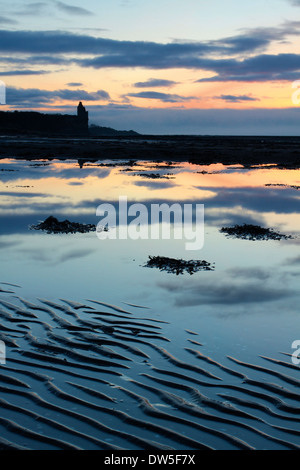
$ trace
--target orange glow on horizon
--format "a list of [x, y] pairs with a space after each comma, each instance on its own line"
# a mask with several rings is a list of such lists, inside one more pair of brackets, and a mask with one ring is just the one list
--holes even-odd
[[[267, 82], [236, 82], [232, 81], [216, 82], [201, 82], [197, 80], [214, 76], [216, 73], [198, 70], [172, 69], [153, 71], [145, 69], [106, 69], [96, 70], [91, 68], [85, 69], [72, 65], [67, 69], [54, 71], [41, 75], [4, 77], [7, 88], [12, 87], [16, 88], [41, 90], [41, 99], [43, 99], [43, 91], [69, 90], [74, 92], [78, 99], [62, 100], [57, 99], [49, 100], [47, 104], [35, 106], [34, 101], [23, 108], [21, 101], [19, 106], [9, 106], [9, 92], [7, 96], [7, 107], [1, 106], [2, 110], [15, 109], [31, 109], [46, 112], [59, 112], [64, 113], [63, 108], [75, 107], [77, 101], [82, 100], [87, 108], [95, 106], [105, 106], [111, 104], [122, 106], [130, 105], [138, 108], [159, 109], [181, 108], [186, 109], [256, 109], [288, 108], [293, 107], [291, 81]], [[79, 89], [90, 94], [102, 89], [109, 94], [110, 98], [96, 101], [92, 101], [80, 96]], [[137, 87], [136, 83], [146, 83], [154, 76], [158, 79], [169, 80], [173, 85], [162, 87]], [[162, 93], [161, 99], [150, 99], [146, 97], [131, 96], [143, 93]], [[72, 81], [80, 85], [72, 87], [68, 84]]]

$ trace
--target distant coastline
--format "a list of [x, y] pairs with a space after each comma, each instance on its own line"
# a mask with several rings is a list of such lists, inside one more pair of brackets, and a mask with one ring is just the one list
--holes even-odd
[[57, 114], [48, 114], [32, 111], [0, 111], [0, 132], [9, 135], [33, 135], [56, 136], [60, 135], [81, 136], [89, 136], [88, 125], [88, 113], [80, 101], [77, 108], [77, 115]]
[[119, 131], [109, 127], [105, 127], [93, 124], [89, 125], [89, 113], [81, 102], [78, 103], [76, 115], [60, 114], [49, 114], [32, 111], [0, 111], [0, 135], [18, 136], [45, 137], [86, 137], [109, 136], [133, 136], [139, 134], [134, 131]]

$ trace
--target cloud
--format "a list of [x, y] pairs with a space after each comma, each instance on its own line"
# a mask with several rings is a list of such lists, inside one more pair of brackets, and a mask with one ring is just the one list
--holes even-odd
[[[28, 58], [16, 57], [16, 61], [25, 60], [33, 64], [75, 64], [82, 67], [91, 67], [97, 69], [109, 67], [140, 67], [150, 69], [162, 69], [180, 68], [195, 69], [211, 72], [214, 76], [200, 78], [197, 82], [222, 81], [254, 81], [287, 80], [297, 79], [300, 69], [300, 54], [267, 54], [262, 52], [273, 42], [283, 41], [291, 35], [300, 35], [300, 22], [286, 22], [278, 28], [265, 28], [246, 30], [240, 34], [215, 41], [158, 43], [146, 41], [124, 41], [62, 31], [18, 31], [0, 30], [0, 51], [8, 56], [7, 61], [14, 61], [12, 54], [29, 54]], [[176, 82], [154, 78], [144, 82], [138, 82], [134, 85], [138, 88], [164, 86], [173, 86]], [[45, 3], [38, 2], [39, 9], [45, 8]]]
[[131, 97], [147, 99], [153, 99], [158, 100], [164, 102], [174, 103], [181, 102], [189, 101], [193, 99], [199, 99], [195, 97], [186, 97], [175, 94], [168, 94], [160, 92], [148, 91], [144, 91], [146, 92], [134, 93], [130, 93], [126, 95], [123, 96], [127, 97]]
[[70, 87], [74, 87], [83, 86], [83, 84], [79, 82], [72, 82], [65, 84]]
[[199, 58], [212, 54], [219, 54], [233, 55], [249, 51], [253, 52], [263, 44], [268, 45], [269, 41], [266, 37], [262, 40], [256, 37], [251, 39], [241, 36], [214, 41], [157, 43], [146, 41], [123, 41], [77, 34], [63, 31], [17, 31], [1, 30], [0, 35], [0, 49], [4, 52], [49, 53], [73, 53], [100, 54], [94, 58], [94, 66], [101, 66], [101, 58], [103, 64], [108, 63], [112, 66], [115, 62], [121, 66], [141, 66], [145, 65], [153, 68], [185, 67], [197, 67], [201, 64]]
[[[0, 62], [9, 66], [22, 67], [18, 70], [22, 70], [22, 68], [27, 68], [29, 61], [31, 66], [38, 65], [64, 65], [64, 66], [72, 64], [72, 60], [67, 58], [68, 57], [60, 56], [57, 53], [55, 56], [47, 55], [36, 55], [28, 57], [24, 54], [24, 56], [16, 56], [14, 53], [10, 56], [6, 56], [4, 55], [0, 56]], [[51, 72], [55, 71], [52, 68]], [[1, 29], [0, 34], [1, 36]], [[1, 50], [1, 44], [0, 47]]]
[[293, 80], [299, 77], [300, 67], [300, 54], [291, 54], [283, 53], [278, 55], [264, 54], [242, 60], [230, 59], [218, 60], [207, 62], [207, 64], [202, 64], [204, 69], [216, 72], [218, 74], [212, 77], [198, 79], [198, 82], [238, 81], [245, 82], [253, 82], [280, 81]]
[[161, 79], [153, 79], [153, 78], [143, 82], [138, 82], [134, 84], [134, 87], [139, 88], [144, 88], [163, 87], [170, 87], [174, 86], [178, 84], [179, 83], [171, 80]]
[[38, 104], [52, 103], [58, 100], [81, 101], [105, 101], [110, 100], [109, 94], [103, 90], [99, 90], [95, 92], [90, 92], [80, 89], [75, 90], [63, 89], [53, 91], [38, 89], [28, 89], [7, 87], [6, 92], [6, 100], [8, 105], [15, 105], [20, 106], [28, 104], [33, 107]]
[[55, 4], [58, 9], [63, 12], [72, 15], [80, 15], [78, 16], [85, 15], [92, 15], [94, 14], [90, 11], [84, 8], [66, 4], [66, 3], [59, 1], [55, 1]]
[[72, 5], [64, 3], [66, 2], [52, 0], [51, 2], [42, 1], [40, 2], [30, 2], [26, 4], [23, 4], [21, 9], [19, 8], [13, 13], [19, 16], [29, 16], [44, 15], [49, 14], [53, 12], [53, 8], [63, 13], [70, 15], [85, 16], [92, 15], [93, 13], [85, 8], [79, 7]]
[[15, 20], [7, 17], [5, 16], [0, 16], [0, 25], [14, 25], [18, 24], [18, 21]]
[[243, 95], [221, 95], [214, 97], [214, 98], [223, 100], [230, 103], [239, 103], [247, 101], [260, 101], [260, 99], [252, 97], [253, 96]]
[[19, 70], [3, 71], [1, 72], [1, 76], [20, 76], [25, 75], [41, 75], [45, 74], [50, 73], [50, 71], [42, 70], [32, 70], [26, 69], [28, 70]]
[[16, 15], [21, 16], [40, 15], [45, 14], [46, 10], [47, 10], [49, 5], [45, 2], [29, 2], [31, 3], [23, 4], [21, 9], [17, 9], [15, 12]]

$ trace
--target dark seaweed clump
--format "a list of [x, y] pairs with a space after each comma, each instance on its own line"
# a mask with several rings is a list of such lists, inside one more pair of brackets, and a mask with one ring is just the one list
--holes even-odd
[[265, 186], [270, 187], [270, 186], [283, 187], [299, 190], [300, 190], [300, 186], [298, 185], [290, 185], [278, 183], [279, 184], [274, 183], [274, 184], [272, 183], [268, 183], [270, 184], [265, 184]]
[[235, 225], [232, 227], [222, 227], [220, 232], [224, 233], [229, 237], [239, 238], [249, 240], [273, 240], [290, 239], [293, 237], [290, 235], [281, 234], [279, 233], [272, 230], [274, 229], [265, 228], [257, 225], [247, 224], [241, 225]]
[[152, 179], [171, 179], [169, 178], [173, 175], [171, 173], [162, 175], [158, 173], [137, 173], [133, 175], [147, 178]]
[[187, 273], [191, 275], [201, 270], [209, 271], [214, 270], [214, 266], [210, 263], [204, 260], [187, 260], [177, 259], [159, 256], [149, 256], [149, 258], [145, 266], [145, 267], [156, 268], [160, 269], [160, 271], [165, 271], [169, 273], [174, 273], [177, 275]]
[[41, 230], [45, 231], [49, 234], [56, 233], [85, 233], [96, 230], [96, 226], [93, 224], [84, 224], [72, 222], [65, 220], [60, 222], [55, 217], [51, 216], [44, 221], [36, 225], [32, 225], [29, 229], [36, 230]]

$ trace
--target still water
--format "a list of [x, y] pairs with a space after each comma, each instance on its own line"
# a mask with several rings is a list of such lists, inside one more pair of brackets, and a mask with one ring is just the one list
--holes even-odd
[[[60, 299], [83, 303], [89, 300], [97, 300], [138, 314], [140, 319], [151, 318], [164, 323], [163, 335], [172, 340], [167, 345], [168, 353], [190, 364], [199, 364], [198, 359], [184, 349], [191, 346], [189, 339], [198, 341], [207, 357], [231, 367], [229, 356], [264, 367], [270, 367], [262, 355], [292, 364], [290, 356], [281, 353], [293, 354], [292, 342], [300, 339], [299, 300], [300, 248], [300, 170], [280, 169], [272, 165], [250, 168], [218, 164], [203, 166], [185, 163], [149, 162], [86, 162], [82, 165], [75, 160], [32, 161], [7, 159], [0, 162], [0, 288], [14, 291], [1, 294], [1, 299], [16, 303], [16, 295], [31, 302], [41, 299], [56, 302]], [[186, 251], [185, 240], [153, 240], [149, 239], [99, 240], [95, 232], [83, 234], [49, 234], [28, 229], [51, 215], [61, 220], [67, 219], [73, 222], [97, 224], [96, 210], [99, 204], [110, 203], [117, 205], [120, 196], [126, 196], [130, 203], [143, 203], [148, 207], [152, 203], [204, 204], [204, 243], [202, 248], [195, 251]], [[215, 265], [215, 270], [178, 275], [144, 267], [149, 255], [175, 258], [205, 260]], [[244, 223], [260, 225], [294, 237], [290, 239], [257, 241], [229, 238], [220, 232], [221, 227]], [[290, 368], [288, 375], [298, 378], [298, 368]], [[36, 326], [34, 335], [42, 337], [44, 333]], [[251, 373], [257, 380], [263, 380], [257, 370]], [[20, 286], [13, 288], [3, 283], [9, 283]], [[261, 447], [259, 441], [254, 440], [254, 446]], [[280, 367], [273, 364], [274, 369], [283, 372]], [[275, 383], [283, 385], [279, 377]]]

